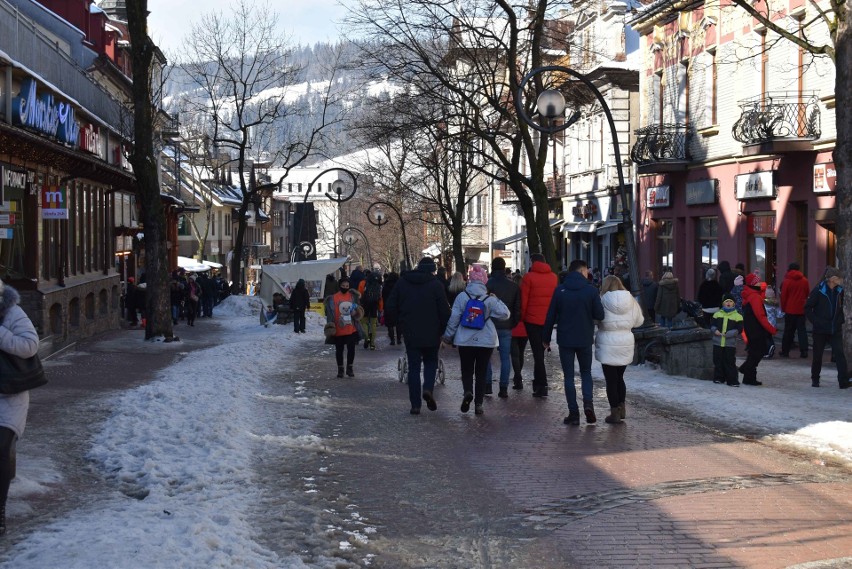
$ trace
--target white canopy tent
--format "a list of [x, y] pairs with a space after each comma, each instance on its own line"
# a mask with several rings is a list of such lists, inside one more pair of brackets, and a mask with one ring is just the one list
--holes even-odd
[[178, 268], [182, 268], [188, 272], [204, 272], [210, 270], [211, 266], [206, 264], [202, 264], [205, 262], [199, 262], [192, 258], [182, 257], [184, 256], [177, 256]]
[[266, 305], [272, 305], [272, 296], [276, 291], [284, 294], [285, 298], [289, 298], [291, 292], [299, 279], [304, 279], [312, 300], [319, 300], [323, 298], [325, 293], [324, 289], [326, 276], [333, 273], [339, 269], [349, 260], [346, 256], [332, 259], [286, 263], [260, 265], [261, 275], [258, 295]]

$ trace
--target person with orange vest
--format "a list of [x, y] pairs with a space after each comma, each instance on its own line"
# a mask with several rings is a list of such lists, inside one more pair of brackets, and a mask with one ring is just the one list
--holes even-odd
[[540, 254], [532, 254], [531, 258], [532, 264], [529, 272], [525, 275], [521, 284], [521, 319], [524, 323], [534, 361], [533, 386], [533, 397], [548, 397], [548, 386], [544, 358], [544, 342], [543, 329], [552, 297], [558, 283], [558, 279], [546, 262], [544, 256]]

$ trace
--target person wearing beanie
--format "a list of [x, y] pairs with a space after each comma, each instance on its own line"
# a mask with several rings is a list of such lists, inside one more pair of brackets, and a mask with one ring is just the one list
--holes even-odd
[[[450, 310], [444, 287], [434, 274], [436, 270], [434, 261], [430, 258], [423, 258], [418, 264], [416, 270], [405, 271], [391, 290], [384, 304], [385, 323], [389, 328], [394, 327], [402, 331], [408, 365], [408, 384], [411, 415], [419, 415], [424, 400], [428, 409], [434, 411], [438, 407], [433, 392], [439, 361], [438, 355], [442, 333], [450, 316]], [[423, 369], [422, 384], [420, 374], [421, 364]]]
[[812, 386], [819, 387], [823, 353], [826, 345], [830, 346], [836, 363], [838, 381], [840, 389], [846, 389], [850, 386], [847, 364], [843, 347], [843, 326], [844, 320], [843, 305], [844, 301], [843, 290], [844, 277], [840, 270], [834, 267], [828, 267], [822, 280], [811, 292], [805, 303], [805, 313], [812, 326], [813, 348], [813, 356], [811, 370]]
[[656, 314], [660, 316], [662, 326], [671, 328], [673, 324], [673, 320], [675, 316], [681, 310], [680, 303], [681, 296], [679, 290], [678, 279], [674, 277], [672, 271], [665, 271], [659, 282], [657, 295], [654, 307]]
[[[511, 354], [512, 348], [512, 330], [520, 320], [521, 304], [520, 287], [507, 276], [505, 260], [501, 257], [495, 257], [492, 261], [492, 273], [486, 285], [487, 289], [495, 294], [510, 309], [510, 316], [508, 320], [495, 322], [498, 338], [498, 352], [500, 363], [499, 392], [498, 397], [507, 399], [509, 381], [512, 362]], [[486, 395], [492, 392], [492, 367], [489, 361], [486, 385]]]
[[[6, 533], [5, 511], [10, 484], [15, 474], [15, 448], [17, 439], [23, 434], [27, 418], [29, 403], [29, 394], [27, 390], [17, 394], [0, 395], [0, 537]], [[16, 290], [0, 281], [0, 350], [21, 358], [29, 358], [37, 354], [39, 347], [39, 336], [28, 316], [19, 305], [20, 297]]]
[[739, 367], [739, 371], [744, 374], [742, 384], [756, 386], [763, 384], [757, 380], [756, 371], [760, 362], [766, 354], [771, 338], [778, 331], [768, 320], [761, 292], [760, 279], [756, 274], [750, 273], [744, 277], [745, 286], [742, 291], [743, 323], [747, 344], [747, 357], [745, 362]]
[[344, 276], [339, 279], [337, 292], [325, 298], [324, 305], [327, 326], [334, 324], [334, 333], [329, 339], [335, 346], [335, 356], [338, 370], [337, 377], [341, 379], [344, 375], [343, 353], [346, 348], [346, 365], [345, 372], [348, 377], [354, 377], [354, 368], [355, 346], [362, 334], [358, 320], [363, 316], [363, 310], [359, 305], [360, 298], [356, 290], [351, 290], [351, 283], [349, 277]]
[[532, 264], [529, 271], [524, 277], [521, 284], [521, 318], [525, 326], [534, 362], [533, 379], [533, 397], [548, 397], [548, 386], [545, 359], [543, 328], [553, 294], [558, 284], [558, 277], [553, 272], [542, 254], [536, 253], [531, 255]]
[[705, 274], [705, 280], [702, 282], [697, 291], [696, 300], [701, 304], [704, 315], [704, 327], [709, 328], [714, 315], [719, 309], [723, 292], [722, 287], [716, 279], [716, 271], [710, 267]]
[[743, 329], [743, 318], [736, 309], [734, 296], [726, 292], [721, 299], [721, 308], [713, 316], [710, 329], [713, 333], [713, 347], [714, 383], [736, 387], [740, 386], [736, 364], [736, 342]]
[[784, 315], [784, 333], [782, 339], [780, 357], [789, 357], [789, 352], [792, 347], [794, 334], [797, 335], [800, 358], [808, 358], [808, 337], [806, 327], [805, 304], [810, 292], [810, 286], [808, 280], [801, 271], [798, 263], [792, 262], [789, 266], [781, 285], [780, 302], [780, 307]]
[[475, 403], [475, 415], [483, 415], [483, 402], [485, 393], [487, 368], [493, 349], [499, 345], [498, 337], [494, 320], [507, 320], [510, 316], [509, 308], [495, 295], [488, 292], [486, 285], [488, 278], [486, 270], [478, 265], [471, 265], [468, 277], [468, 284], [464, 292], [458, 295], [453, 304], [451, 314], [443, 335], [443, 342], [458, 346], [464, 396], [461, 405], [461, 410], [464, 414], [469, 410], [471, 402]]

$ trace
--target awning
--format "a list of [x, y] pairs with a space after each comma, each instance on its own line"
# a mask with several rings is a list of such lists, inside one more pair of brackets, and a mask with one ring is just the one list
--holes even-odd
[[210, 270], [210, 266], [205, 265], [198, 262], [194, 259], [181, 256], [177, 256], [177, 261], [178, 267], [183, 269], [189, 272], [202, 272]]
[[220, 269], [224, 266], [222, 264], [215, 262], [206, 260], [202, 260], [201, 263], [207, 266], [218, 269]]
[[[505, 249], [505, 246], [512, 243], [526, 239], [527, 233], [528, 232], [524, 231], [514, 235], [494, 241], [492, 243], [492, 249], [501, 250]], [[549, 218], [549, 225], [552, 230], [565, 223], [564, 219], [556, 218]]]
[[579, 223], [566, 223], [562, 228], [563, 233], [587, 233], [594, 232], [596, 226], [595, 222], [583, 222]]
[[617, 233], [620, 231], [621, 222], [611, 221], [597, 227], [595, 231], [597, 235], [604, 235], [608, 234]]

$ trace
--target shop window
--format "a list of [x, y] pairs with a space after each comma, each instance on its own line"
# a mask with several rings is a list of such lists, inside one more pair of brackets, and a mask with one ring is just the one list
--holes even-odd
[[706, 217], [698, 219], [697, 234], [697, 238], [698, 256], [701, 260], [699, 279], [703, 280], [707, 269], [717, 265], [719, 261], [718, 256], [718, 217]]
[[69, 318], [69, 323], [70, 327], [74, 328], [78, 328], [80, 325], [81, 311], [80, 302], [79, 298], [75, 298], [70, 301], [68, 306]]
[[51, 335], [62, 335], [62, 305], [58, 303], [54, 303], [49, 310], [49, 318]]
[[658, 275], [662, 275], [666, 270], [670, 270], [673, 265], [673, 221], [669, 219], [656, 220], [656, 270]]
[[25, 278], [24, 255], [24, 217], [22, 209], [23, 197], [23, 190], [16, 189], [12, 190], [6, 189], [6, 202], [0, 215], [9, 215], [9, 224], [2, 224], [2, 231], [6, 234], [6, 238], [0, 240], [0, 277], [4, 280], [20, 278]]

